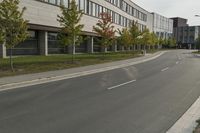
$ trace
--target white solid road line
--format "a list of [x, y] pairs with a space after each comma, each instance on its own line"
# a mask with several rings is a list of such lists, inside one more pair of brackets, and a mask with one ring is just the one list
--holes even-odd
[[169, 67], [167, 67], [161, 70], [163, 72], [169, 69]]
[[133, 80], [126, 82], [112, 87], [110, 87], [106, 89], [111, 90], [125, 85], [129, 84], [133, 82], [136, 82], [136, 80]]

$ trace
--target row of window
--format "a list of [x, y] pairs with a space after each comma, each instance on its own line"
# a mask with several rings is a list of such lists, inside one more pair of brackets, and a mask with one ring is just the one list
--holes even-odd
[[93, 2], [89, 1], [87, 10], [86, 11], [86, 12], [88, 15], [100, 18], [100, 16], [101, 18], [100, 13], [104, 12], [108, 12], [111, 16], [113, 24], [114, 23], [120, 25], [124, 27], [128, 27], [132, 22], [133, 21], [113, 11], [98, 4]]
[[147, 15], [136, 9], [123, 0], [105, 0], [110, 3], [111, 3], [117, 7], [124, 11], [130, 15], [139, 19], [146, 22], [147, 20]]
[[[103, 12], [107, 12], [111, 15], [112, 19], [112, 22], [116, 24], [120, 25], [124, 27], [129, 27], [132, 22], [133, 21], [129, 19], [120, 14], [113, 11], [105, 7], [93, 2], [89, 0], [76, 0], [76, 2], [78, 5], [78, 9], [84, 11], [85, 14], [95, 17], [100, 18], [100, 14]], [[38, 0], [41, 1], [46, 2], [56, 5], [63, 5], [67, 7], [69, 6], [69, 0]], [[139, 24], [138, 25], [138, 26], [141, 31], [145, 29], [146, 27], [145, 25]]]

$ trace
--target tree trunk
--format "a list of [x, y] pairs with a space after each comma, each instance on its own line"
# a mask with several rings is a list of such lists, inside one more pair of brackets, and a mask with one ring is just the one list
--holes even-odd
[[14, 71], [13, 63], [12, 56], [12, 48], [10, 48], [10, 66], [13, 73]]
[[75, 51], [75, 35], [74, 35], [72, 48], [72, 65], [74, 63], [74, 59]]

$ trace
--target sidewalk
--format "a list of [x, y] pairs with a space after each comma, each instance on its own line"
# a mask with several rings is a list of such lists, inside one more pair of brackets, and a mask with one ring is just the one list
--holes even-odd
[[67, 69], [63, 70], [53, 71], [46, 72], [33, 74], [28, 74], [24, 75], [1, 78], [0, 79], [0, 91], [2, 91], [16, 88], [21, 87], [29, 86], [39, 84], [56, 81], [66, 79], [78, 77], [96, 73], [102, 72], [115, 69], [124, 67], [152, 60], [159, 57], [160, 56], [166, 52], [167, 51], [159, 51], [159, 52], [152, 54], [148, 54], [144, 56], [136, 58], [125, 60], [112, 62], [101, 64], [87, 66], [83, 67]]
[[165, 133], [192, 133], [197, 125], [196, 120], [200, 118], [200, 96], [193, 104], [185, 113], [169, 130]]

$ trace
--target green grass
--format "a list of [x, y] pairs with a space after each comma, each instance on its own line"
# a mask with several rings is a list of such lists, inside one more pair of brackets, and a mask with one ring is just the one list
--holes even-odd
[[196, 52], [192, 52], [195, 54], [200, 54], [200, 51], [194, 51]]
[[[71, 55], [60, 55], [40, 56], [26, 56], [14, 57], [13, 59], [15, 72], [11, 72], [11, 70], [9, 64], [9, 59], [0, 59], [0, 77], [10, 76], [23, 74], [34, 73], [49, 71], [54, 70], [59, 70], [89, 65], [97, 64], [114, 61], [133, 58], [140, 56], [141, 56], [141, 51], [135, 52], [131, 51], [129, 52], [125, 52], [109, 53], [83, 54], [75, 55], [75, 63], [71, 63]], [[148, 51], [151, 52], [157, 52], [155, 51]]]

